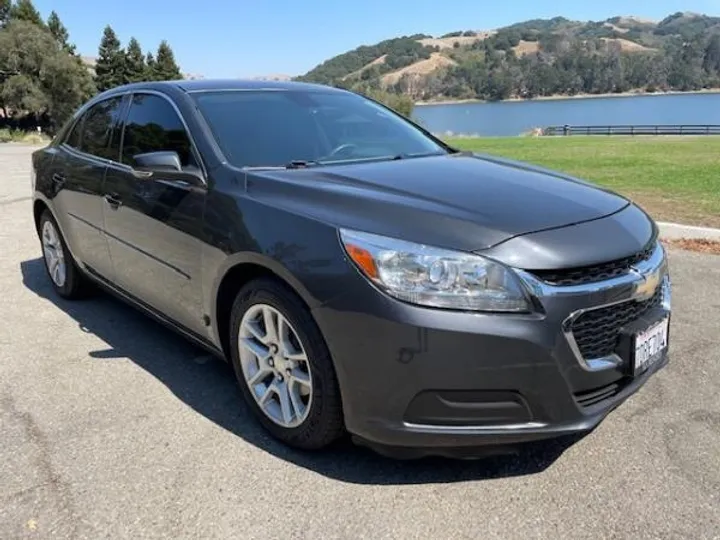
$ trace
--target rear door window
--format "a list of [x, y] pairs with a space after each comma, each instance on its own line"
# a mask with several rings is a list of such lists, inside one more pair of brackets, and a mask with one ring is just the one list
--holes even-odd
[[75, 149], [79, 149], [80, 147], [82, 127], [84, 116], [77, 120], [66, 137], [64, 143], [65, 144]]
[[82, 122], [82, 132], [79, 144], [79, 150], [88, 154], [107, 159], [118, 161], [119, 157], [119, 137], [113, 135], [120, 118], [122, 97], [114, 97], [96, 104], [89, 109]]

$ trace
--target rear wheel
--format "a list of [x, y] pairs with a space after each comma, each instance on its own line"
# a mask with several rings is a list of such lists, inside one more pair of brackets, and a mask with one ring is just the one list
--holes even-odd
[[293, 447], [304, 449], [319, 449], [335, 441], [343, 432], [341, 400], [332, 360], [318, 328], [306, 307], [294, 293], [278, 281], [262, 278], [248, 283], [239, 293], [233, 305], [231, 324], [231, 344], [232, 362], [246, 402], [262, 425], [276, 438]]
[[49, 211], [45, 210], [41, 216], [39, 226], [39, 230], [46, 270], [53, 286], [58, 295], [67, 299], [78, 299], [86, 296], [89, 291], [90, 286], [85, 277], [78, 268], [69, 251], [55, 220]]

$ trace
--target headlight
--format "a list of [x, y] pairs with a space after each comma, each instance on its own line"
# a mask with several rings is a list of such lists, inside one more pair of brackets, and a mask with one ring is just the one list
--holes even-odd
[[362, 232], [340, 229], [340, 237], [348, 255], [366, 277], [387, 293], [403, 301], [426, 306], [462, 310], [517, 312], [530, 311], [530, 305], [518, 278], [511, 270], [498, 263], [477, 255], [441, 249]]

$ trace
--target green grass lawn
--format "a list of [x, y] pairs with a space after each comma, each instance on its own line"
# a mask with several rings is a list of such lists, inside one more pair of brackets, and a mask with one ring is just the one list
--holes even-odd
[[452, 138], [447, 141], [459, 148], [522, 160], [562, 171], [606, 186], [634, 200], [659, 220], [720, 227], [720, 136], [664, 136], [660, 137], [588, 136], [569, 137]]

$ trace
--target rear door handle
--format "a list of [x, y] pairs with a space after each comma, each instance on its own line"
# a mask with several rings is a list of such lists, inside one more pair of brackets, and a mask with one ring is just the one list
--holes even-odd
[[109, 193], [104, 196], [105, 201], [106, 201], [111, 208], [115, 210], [122, 204], [121, 200], [118, 195], [113, 193]]
[[59, 173], [54, 173], [52, 176], [52, 180], [58, 187], [63, 185], [66, 181], [65, 176]]

